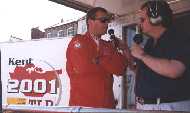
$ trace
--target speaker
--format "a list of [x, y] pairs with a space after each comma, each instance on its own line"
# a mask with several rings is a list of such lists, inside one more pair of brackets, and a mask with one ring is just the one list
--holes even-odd
[[154, 25], [158, 25], [162, 23], [162, 19], [163, 20], [161, 15], [160, 12], [160, 7], [161, 1], [156, 0], [149, 2], [147, 5], [147, 14], [149, 17], [150, 23]]

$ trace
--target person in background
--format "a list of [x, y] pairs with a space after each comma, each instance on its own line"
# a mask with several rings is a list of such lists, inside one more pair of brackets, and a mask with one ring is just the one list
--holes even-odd
[[118, 50], [115, 44], [115, 42], [111, 41], [105, 41], [100, 38], [107, 32], [108, 24], [110, 20], [110, 16], [107, 11], [103, 8], [99, 7], [95, 7], [89, 11], [86, 16], [87, 32], [83, 35], [78, 35], [74, 36], [68, 46], [66, 54], [67, 59], [66, 68], [68, 74], [70, 79], [70, 83], [71, 87], [70, 92], [70, 97], [69, 106], [80, 106], [100, 108], [115, 108], [115, 102], [113, 92], [113, 74], [121, 75], [125, 72], [126, 64], [127, 64], [125, 58]]
[[132, 45], [131, 52], [132, 56], [139, 60], [137, 62], [138, 70], [136, 80], [136, 92], [135, 90], [136, 95], [137, 109], [142, 110], [158, 110], [181, 111], [190, 111], [190, 90], [186, 88], [190, 85], [190, 37], [183, 33], [178, 30], [173, 24], [173, 13], [167, 2], [163, 0], [148, 1], [143, 4], [139, 13], [140, 21], [141, 19], [140, 25], [144, 34], [150, 37], [147, 42], [143, 48], [139, 45], [135, 43]]

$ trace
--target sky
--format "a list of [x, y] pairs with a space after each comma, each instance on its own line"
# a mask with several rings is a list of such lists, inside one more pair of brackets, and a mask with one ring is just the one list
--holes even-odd
[[86, 14], [82, 12], [53, 2], [46, 0], [0, 0], [0, 42], [4, 42], [9, 41], [10, 37], [12, 36], [23, 39], [24, 40], [30, 40], [31, 38], [31, 28], [39, 27], [39, 29], [43, 31], [45, 27], [46, 28], [61, 22], [61, 18], [65, 21], [72, 19], [77, 19], [82, 17]]

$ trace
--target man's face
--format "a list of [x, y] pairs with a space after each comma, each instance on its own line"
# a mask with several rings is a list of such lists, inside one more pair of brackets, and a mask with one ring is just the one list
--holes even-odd
[[139, 14], [140, 21], [140, 25], [142, 30], [142, 32], [149, 34], [150, 31], [151, 33], [151, 31], [153, 27], [153, 26], [150, 22], [149, 18], [146, 12], [147, 9], [145, 8], [141, 10], [140, 10], [138, 14]]
[[96, 16], [94, 20], [90, 19], [89, 26], [89, 28], [90, 26], [95, 35], [102, 35], [106, 33], [107, 31], [109, 20], [107, 13], [101, 11], [97, 11], [99, 12], [96, 12]]

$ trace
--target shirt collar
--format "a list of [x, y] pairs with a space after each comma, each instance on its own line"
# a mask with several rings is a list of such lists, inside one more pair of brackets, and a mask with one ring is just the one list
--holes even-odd
[[91, 37], [99, 47], [99, 44], [100, 38], [96, 36], [95, 36], [92, 34], [90, 34]]

